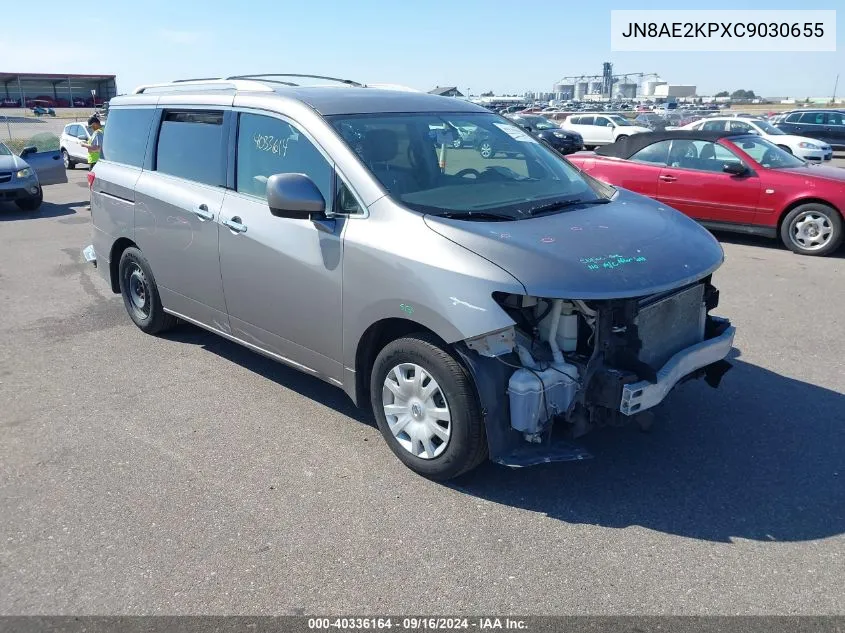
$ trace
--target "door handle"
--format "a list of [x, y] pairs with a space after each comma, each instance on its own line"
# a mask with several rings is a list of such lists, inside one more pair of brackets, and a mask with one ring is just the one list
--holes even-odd
[[674, 182], [678, 179], [677, 178], [671, 175], [660, 175], [659, 178], [661, 181], [668, 182]]
[[241, 217], [235, 216], [230, 219], [222, 221], [222, 224], [226, 226], [231, 230], [237, 233], [245, 233], [247, 230], [247, 226], [241, 223]]
[[207, 205], [203, 203], [198, 205], [194, 210], [194, 213], [200, 218], [204, 220], [214, 220], [214, 213], [209, 211]]

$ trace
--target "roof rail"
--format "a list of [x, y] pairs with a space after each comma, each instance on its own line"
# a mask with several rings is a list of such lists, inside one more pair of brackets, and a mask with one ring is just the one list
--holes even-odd
[[245, 80], [218, 78], [210, 78], [206, 79], [191, 79], [177, 80], [169, 82], [152, 84], [147, 84], [139, 86], [134, 89], [133, 94], [142, 94], [151, 91], [165, 91], [168, 89], [177, 89], [184, 86], [205, 87], [208, 89], [226, 89], [260, 91], [272, 91], [265, 82], [253, 80]]
[[[269, 73], [265, 74], [250, 74], [227, 77], [228, 80], [239, 79], [249, 79], [261, 80], [268, 77], [280, 77], [303, 78], [317, 79], [333, 81], [357, 87], [364, 87], [364, 84], [348, 79], [337, 78], [328, 76], [305, 74], [277, 73]], [[296, 84], [290, 84], [295, 86]]]

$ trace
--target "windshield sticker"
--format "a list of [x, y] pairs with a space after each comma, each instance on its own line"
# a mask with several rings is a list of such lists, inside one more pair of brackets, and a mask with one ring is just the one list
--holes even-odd
[[643, 256], [637, 256], [627, 257], [617, 254], [609, 254], [611, 255], [592, 257], [583, 257], [579, 260], [588, 270], [613, 269], [628, 265], [647, 262], [647, 258]]
[[533, 143], [537, 143], [537, 141], [520, 128], [514, 125], [499, 123], [493, 123], [493, 125], [500, 129], [513, 139], [522, 142]]

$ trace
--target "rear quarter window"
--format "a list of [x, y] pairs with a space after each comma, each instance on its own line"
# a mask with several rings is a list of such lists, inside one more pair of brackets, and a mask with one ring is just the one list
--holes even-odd
[[103, 147], [101, 155], [101, 159], [141, 168], [143, 164], [149, 131], [156, 112], [155, 108], [118, 108], [111, 109], [104, 128]]

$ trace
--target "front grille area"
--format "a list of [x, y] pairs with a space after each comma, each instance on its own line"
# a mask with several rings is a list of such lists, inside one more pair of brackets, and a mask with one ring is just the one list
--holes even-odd
[[641, 301], [639, 313], [635, 320], [642, 345], [638, 359], [655, 369], [659, 369], [676, 353], [703, 340], [706, 316], [706, 309], [703, 302], [704, 284], [698, 284], [682, 291]]
[[12, 176], [12, 172], [0, 172], [0, 183], [10, 182]]

